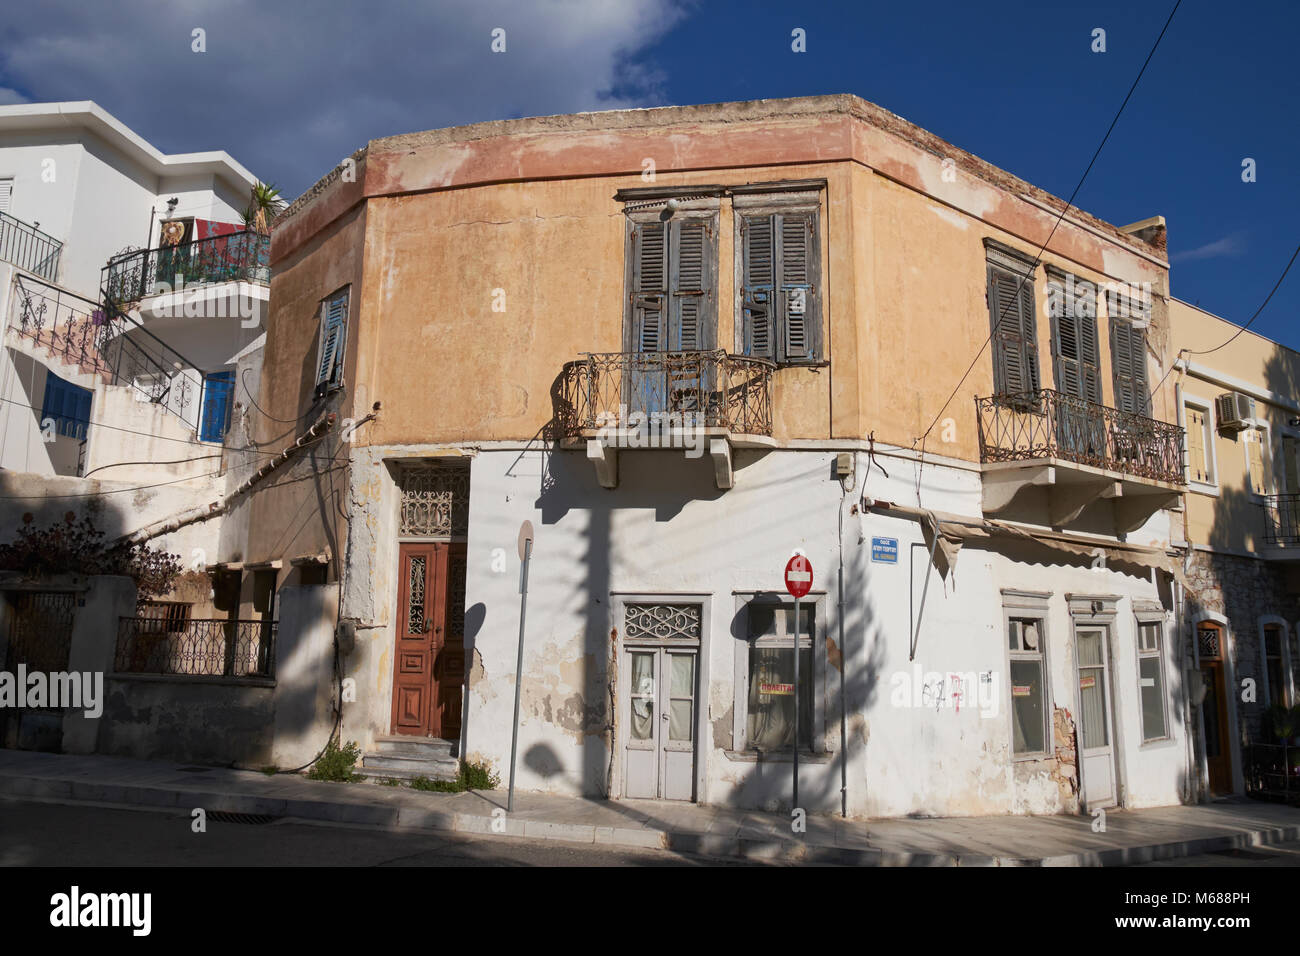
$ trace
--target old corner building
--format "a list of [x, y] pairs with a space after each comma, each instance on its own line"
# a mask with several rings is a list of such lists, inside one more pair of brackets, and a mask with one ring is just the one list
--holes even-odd
[[[1209, 775], [1191, 617], [1186, 612], [1184, 412], [1162, 218], [1119, 228], [1096, 219], [857, 97], [835, 96], [503, 121], [374, 140], [297, 201], [276, 224], [258, 443], [277, 449], [315, 424], [323, 435], [257, 487], [222, 540], [227, 568], [265, 568], [310, 590], [321, 625], [278, 647], [275, 757], [283, 766], [311, 758], [341, 713], [341, 739], [358, 741], [373, 776], [399, 776], [465, 759], [509, 765], [520, 603], [516, 533], [524, 520], [536, 526], [521, 682], [519, 785], [530, 790], [781, 809], [791, 803], [792, 747], [799, 747], [801, 804], [856, 816], [1052, 813], [1177, 804], [1235, 787]], [[816, 578], [798, 623], [780, 574], [796, 548], [810, 559]], [[1242, 787], [1236, 711], [1218, 686], [1226, 747]]]

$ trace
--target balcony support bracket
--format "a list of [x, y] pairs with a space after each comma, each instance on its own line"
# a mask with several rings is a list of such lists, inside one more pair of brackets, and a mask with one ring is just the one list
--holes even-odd
[[714, 465], [716, 485], [719, 489], [726, 490], [733, 487], [734, 481], [730, 442], [724, 438], [712, 438], [710, 442], [709, 452]]
[[1085, 508], [1097, 500], [1104, 498], [1116, 498], [1122, 494], [1121, 483], [1113, 480], [1075, 482], [1067, 484], [1059, 483], [1052, 489], [1050, 496], [1050, 524], [1054, 527], [1064, 527], [1075, 521]]
[[601, 439], [594, 438], [587, 441], [587, 458], [595, 467], [599, 484], [603, 487], [609, 489], [616, 488], [618, 483], [618, 453], [616, 448]]
[[1156, 512], [1177, 502], [1181, 497], [1176, 493], [1133, 495], [1116, 499], [1113, 504], [1116, 534], [1128, 534], [1141, 528]]
[[1019, 494], [1027, 487], [1045, 486], [1054, 485], [1056, 478], [1054, 467], [1047, 465], [997, 469], [986, 469], [983, 475], [982, 485], [983, 495], [983, 509], [985, 513], [996, 513], [1006, 509]]

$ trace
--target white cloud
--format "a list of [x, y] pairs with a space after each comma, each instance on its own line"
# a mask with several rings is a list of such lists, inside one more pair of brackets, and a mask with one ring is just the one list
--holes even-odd
[[0, 87], [0, 106], [9, 105], [28, 103], [30, 99], [12, 88]]
[[1238, 256], [1245, 252], [1244, 233], [1235, 233], [1190, 250], [1175, 253], [1171, 255], [1171, 262], [1191, 261], [1214, 258]]
[[[636, 57], [684, 17], [680, 0], [446, 0], [440, 3], [365, 4], [347, 0], [320, 0], [290, 8], [247, 0], [201, 0], [161, 5], [151, 0], [121, 0], [113, 4], [86, 4], [81, 0], [44, 0], [7, 24], [0, 82], [29, 90], [36, 101], [93, 99], [164, 151], [174, 152], [225, 149], [263, 179], [276, 182], [292, 198], [370, 138], [492, 119], [651, 105], [662, 103], [662, 75]], [[491, 52], [492, 29], [506, 30], [506, 52]], [[205, 30], [206, 53], [191, 51], [193, 29]]]

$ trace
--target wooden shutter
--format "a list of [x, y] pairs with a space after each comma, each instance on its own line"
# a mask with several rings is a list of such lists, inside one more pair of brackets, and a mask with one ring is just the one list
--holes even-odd
[[1102, 403], [1099, 368], [1099, 350], [1094, 301], [1090, 297], [1090, 293], [1077, 293], [1063, 284], [1055, 283], [1051, 293], [1051, 309], [1054, 366], [1057, 389], [1065, 394], [1099, 404]]
[[1263, 433], [1256, 429], [1250, 429], [1245, 434], [1245, 439], [1248, 459], [1249, 477], [1250, 488], [1253, 493], [1262, 495], [1268, 493], [1268, 484], [1265, 472], [1265, 463]]
[[316, 384], [317, 395], [341, 383], [342, 362], [345, 349], [346, 323], [348, 309], [349, 293], [345, 291], [322, 303], [319, 356]]
[[672, 223], [671, 288], [671, 319], [667, 341], [662, 347], [669, 350], [682, 351], [706, 350], [712, 347], [712, 328], [710, 304], [713, 298], [713, 263], [716, 258], [710, 224], [704, 220], [688, 219]]
[[667, 299], [668, 267], [668, 234], [663, 222], [641, 222], [632, 225], [633, 256], [632, 269], [632, 350], [647, 352], [667, 350], [665, 306]]
[[1120, 411], [1141, 415], [1149, 415], [1149, 395], [1147, 381], [1145, 330], [1134, 326], [1131, 322], [1118, 318], [1112, 318], [1110, 322], [1113, 375], [1116, 406]]
[[14, 179], [10, 178], [0, 178], [0, 213], [9, 214], [11, 209], [13, 186]]
[[778, 362], [812, 362], [818, 359], [816, 338], [819, 328], [816, 288], [816, 226], [815, 213], [789, 213], [775, 214], [776, 254], [778, 290], [777, 301]]
[[1208, 483], [1211, 481], [1208, 470], [1208, 450], [1205, 446], [1205, 411], [1189, 405], [1185, 407], [1185, 414], [1188, 456], [1189, 480]]
[[775, 282], [775, 215], [745, 216], [742, 221], [743, 267], [742, 297], [744, 354], [776, 360], [776, 342], [773, 301]]
[[1020, 279], [1008, 272], [990, 266], [987, 298], [993, 335], [995, 392], [1000, 396], [1039, 391], [1038, 364], [1032, 282], [1025, 278], [1022, 286]]

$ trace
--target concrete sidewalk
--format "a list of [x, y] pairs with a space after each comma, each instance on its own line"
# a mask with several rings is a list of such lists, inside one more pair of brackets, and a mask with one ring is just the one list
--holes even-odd
[[831, 816], [809, 815], [806, 834], [792, 834], [787, 814], [651, 801], [585, 799], [526, 793], [517, 794], [515, 812], [505, 815], [506, 795], [500, 790], [445, 794], [376, 785], [315, 782], [301, 777], [100, 756], [79, 756], [0, 750], [0, 796], [243, 813], [377, 827], [441, 830], [574, 842], [656, 848], [704, 855], [815, 863], [922, 866], [1058, 865], [1091, 866], [1123, 865], [1300, 839], [1300, 810], [1252, 801], [1107, 813], [1105, 833], [1093, 833], [1089, 817], [997, 817], [847, 821]]

